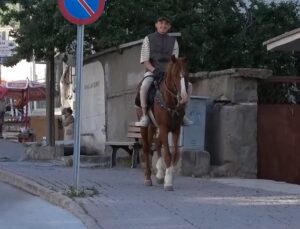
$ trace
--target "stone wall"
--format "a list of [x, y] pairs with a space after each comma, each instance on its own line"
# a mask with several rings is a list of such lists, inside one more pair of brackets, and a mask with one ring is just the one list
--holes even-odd
[[213, 72], [202, 72], [189, 75], [193, 84], [193, 94], [200, 96], [208, 96], [211, 101], [207, 104], [206, 143], [206, 150], [210, 153], [211, 159], [211, 168], [210, 175], [215, 176], [229, 176], [256, 177], [257, 171], [257, 86], [258, 80], [270, 77], [273, 73], [269, 70], [257, 69], [230, 69], [226, 70]]

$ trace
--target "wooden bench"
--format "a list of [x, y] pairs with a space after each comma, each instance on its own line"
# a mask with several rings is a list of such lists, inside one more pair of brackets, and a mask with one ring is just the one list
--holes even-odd
[[142, 140], [141, 142], [142, 137], [140, 131], [140, 127], [135, 126], [135, 122], [131, 122], [129, 125], [127, 133], [127, 138], [129, 139], [133, 139], [133, 141], [126, 141], [122, 142], [114, 141], [110, 141], [106, 142], [106, 145], [110, 146], [112, 148], [111, 163], [111, 167], [117, 166], [116, 165], [116, 158], [118, 149], [123, 149], [127, 151], [131, 156], [131, 168], [136, 168], [139, 158], [139, 151], [142, 147]]

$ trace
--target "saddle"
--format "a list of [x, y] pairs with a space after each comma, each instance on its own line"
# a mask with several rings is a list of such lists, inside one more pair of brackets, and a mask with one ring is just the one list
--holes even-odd
[[[164, 78], [165, 77], [162, 76], [158, 77], [154, 77], [154, 79], [148, 91], [147, 96], [147, 105], [148, 109], [152, 107], [154, 103], [154, 99], [156, 94], [156, 92], [158, 89], [160, 84]], [[137, 93], [135, 99], [135, 104], [137, 107], [141, 107], [140, 94], [140, 90], [141, 82], [138, 87]], [[148, 76], [151, 77], [153, 76]]]

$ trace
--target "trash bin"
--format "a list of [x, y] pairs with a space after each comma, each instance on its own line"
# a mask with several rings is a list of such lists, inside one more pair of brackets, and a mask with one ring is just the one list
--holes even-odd
[[[186, 114], [195, 124], [188, 126], [182, 126], [178, 144], [181, 150], [204, 151], [205, 149], [205, 139], [206, 117], [206, 108], [208, 97], [196, 96], [192, 96], [190, 100], [189, 104], [186, 110]], [[172, 146], [172, 137], [170, 133], [169, 138], [169, 145]]]

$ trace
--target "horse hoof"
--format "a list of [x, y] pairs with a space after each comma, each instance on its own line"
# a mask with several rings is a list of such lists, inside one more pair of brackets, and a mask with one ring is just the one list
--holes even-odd
[[164, 182], [164, 178], [157, 178], [156, 176], [156, 180], [157, 184], [163, 184]]
[[167, 191], [174, 191], [173, 186], [164, 186], [164, 190]]
[[144, 182], [145, 186], [152, 186], [152, 181], [150, 180], [145, 180]]

